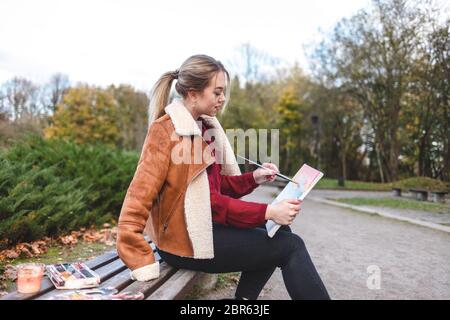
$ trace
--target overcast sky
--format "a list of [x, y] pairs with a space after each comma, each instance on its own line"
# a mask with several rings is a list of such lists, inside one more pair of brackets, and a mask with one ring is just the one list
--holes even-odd
[[369, 0], [316, 0], [312, 1], [288, 0], [247, 0], [230, 0], [218, 2], [207, 0], [172, 1], [128, 0], [0, 0], [0, 84], [14, 76], [26, 77], [38, 83], [44, 83], [55, 71], [67, 74], [72, 83], [80, 81], [103, 86], [111, 84], [128, 83], [140, 89], [148, 90], [162, 73], [179, 67], [183, 61], [191, 55], [201, 53], [210, 55], [229, 65], [232, 61], [236, 61], [237, 49], [241, 44], [249, 42], [252, 46], [291, 65], [296, 61], [306, 68], [306, 62], [303, 52], [303, 45], [317, 38], [319, 29], [328, 30], [341, 18], [350, 16], [360, 9], [368, 5]]

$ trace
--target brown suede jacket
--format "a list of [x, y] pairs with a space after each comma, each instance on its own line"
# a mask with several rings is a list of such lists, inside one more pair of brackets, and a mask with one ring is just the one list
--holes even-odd
[[159, 277], [159, 264], [156, 260], [149, 244], [145, 241], [143, 232], [147, 233], [158, 248], [176, 255], [201, 259], [210, 259], [214, 257], [212, 229], [212, 220], [208, 177], [205, 169], [216, 160], [210, 153], [214, 147], [217, 158], [222, 159], [222, 175], [240, 175], [241, 173], [235, 159], [233, 151], [220, 124], [215, 117], [203, 117], [213, 129], [214, 143], [208, 146], [202, 137], [199, 125], [192, 117], [180, 99], [176, 99], [164, 109], [166, 114], [152, 123], [145, 139], [136, 171], [127, 191], [119, 217], [117, 247], [119, 256], [130, 269], [132, 278], [143, 281], [150, 280]]

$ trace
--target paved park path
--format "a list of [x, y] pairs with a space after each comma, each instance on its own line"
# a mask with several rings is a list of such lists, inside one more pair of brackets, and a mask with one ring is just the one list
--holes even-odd
[[[450, 234], [405, 222], [398, 221], [317, 202], [306, 199], [302, 205], [302, 211], [292, 225], [292, 230], [304, 239], [311, 256], [329, 292], [332, 299], [450, 299]], [[281, 272], [278, 268], [261, 293], [260, 299], [290, 299], [284, 286]], [[243, 199], [270, 203], [278, 189], [262, 186]], [[235, 288], [231, 287], [204, 295], [201, 299], [214, 299], [232, 296]], [[373, 281], [377, 274], [379, 269], [379, 289], [376, 289], [377, 282]], [[368, 282], [376, 288], [369, 289]]]

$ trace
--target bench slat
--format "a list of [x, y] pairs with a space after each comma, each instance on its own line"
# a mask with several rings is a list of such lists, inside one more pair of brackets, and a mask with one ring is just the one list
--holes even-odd
[[199, 272], [191, 270], [180, 269], [172, 276], [168, 282], [166, 282], [145, 300], [174, 300], [182, 298], [186, 292], [190, 290], [194, 284], [203, 274]]
[[[130, 270], [126, 266], [121, 259], [118, 259], [117, 253], [114, 249], [113, 252], [116, 252], [116, 259], [111, 261], [108, 264], [104, 264], [100, 267], [94, 270], [99, 274], [101, 282], [99, 287], [103, 287], [112, 286], [119, 290], [131, 283], [133, 281], [130, 277]], [[59, 290], [53, 287], [53, 290], [46, 293], [37, 297], [37, 300], [47, 299], [56, 294], [60, 294]], [[99, 256], [96, 263], [107, 260]], [[156, 250], [155, 244], [151, 243], [152, 250]], [[154, 252], [160, 260], [161, 259], [157, 253], [158, 252]], [[64, 292], [68, 292], [71, 290], [64, 290]]]
[[[34, 299], [51, 291], [56, 290], [53, 284], [47, 276], [45, 275], [42, 280], [40, 292], [29, 294], [25, 294], [15, 291], [3, 296], [0, 300], [27, 300]], [[110, 250], [86, 262], [86, 265], [93, 270], [98, 271], [96, 270], [100, 268], [112, 262], [113, 262], [119, 258], [116, 250]], [[156, 249], [154, 244], [150, 243], [151, 246], [155, 254], [155, 258], [159, 261], [161, 258], [157, 252], [155, 252]], [[152, 242], [147, 238], [146, 238], [147, 242]]]
[[166, 263], [160, 263], [160, 276], [156, 279], [144, 282], [140, 281], [135, 281], [131, 284], [120, 291], [121, 293], [128, 292], [135, 294], [139, 293], [143, 293], [145, 298], [152, 294], [155, 291], [164, 283], [170, 279], [171, 277], [177, 270], [170, 266]]
[[[100, 288], [105, 287], [114, 287], [121, 293], [127, 292], [132, 293], [144, 293], [144, 298], [151, 299], [177, 299], [182, 297], [189, 290], [190, 290], [202, 273], [189, 270], [179, 270], [172, 267], [163, 261], [157, 252], [154, 244], [150, 243], [155, 255], [156, 260], [160, 262], [160, 274], [159, 278], [148, 282], [133, 281], [130, 277], [130, 271], [118, 256], [116, 250], [109, 251], [101, 255], [86, 262], [88, 266], [99, 274], [101, 281]], [[16, 292], [12, 292], [1, 299], [10, 300], [24, 300], [31, 299], [44, 300], [56, 295], [69, 293], [75, 290], [57, 290], [46, 275], [42, 280], [41, 289], [38, 293], [30, 294], [23, 294]]]
[[[39, 292], [30, 294], [26, 294], [20, 293], [16, 291], [10, 293], [1, 298], [4, 300], [26, 300], [33, 299], [54, 289], [55, 288], [53, 284], [46, 275], [44, 277], [41, 284], [41, 288]], [[118, 258], [116, 250], [111, 250], [101, 255], [86, 262], [86, 265], [90, 268], [94, 270]]]
[[121, 290], [132, 283], [133, 281], [130, 277], [130, 270], [127, 268], [114, 276], [114, 277], [110, 278], [104, 282], [99, 286], [100, 288], [109, 287], [113, 287], [119, 291]]

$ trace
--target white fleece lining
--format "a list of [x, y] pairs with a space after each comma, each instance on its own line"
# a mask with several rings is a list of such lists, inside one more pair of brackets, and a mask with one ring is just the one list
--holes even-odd
[[165, 107], [165, 111], [170, 117], [173, 124], [175, 128], [175, 132], [180, 136], [201, 135], [201, 130], [196, 122], [192, 116], [189, 112], [185, 107], [182, 101], [178, 99], [174, 99], [169, 105]]
[[237, 163], [234, 152], [224, 130], [219, 122], [216, 117], [203, 116], [206, 122], [209, 126], [214, 128], [218, 134], [214, 141], [217, 154], [218, 153], [222, 153], [223, 157], [223, 164], [221, 164], [222, 169], [220, 173], [223, 175], [240, 175], [241, 173], [240, 169]]
[[148, 281], [159, 277], [160, 272], [159, 263], [157, 260], [155, 263], [147, 265], [129, 272], [132, 280], [143, 281]]
[[[211, 211], [209, 183], [206, 170], [204, 170], [194, 178], [188, 186], [186, 191], [184, 203], [185, 218], [188, 232], [192, 245], [195, 259], [210, 259], [214, 258], [213, 238], [212, 229], [212, 215]], [[169, 115], [175, 128], [175, 132], [179, 135], [202, 135], [199, 127], [180, 99], [174, 99], [172, 103], [165, 108], [166, 113]], [[240, 175], [241, 173], [230, 144], [222, 127], [216, 118], [203, 116], [210, 126], [217, 130], [218, 135], [215, 138], [215, 148], [222, 150], [226, 162], [222, 166], [221, 173], [225, 175]]]
[[187, 188], [184, 201], [187, 230], [193, 246], [194, 258], [199, 259], [209, 259], [214, 258], [212, 223], [210, 199], [209, 184], [206, 170], [204, 170], [195, 178], [194, 178]]

